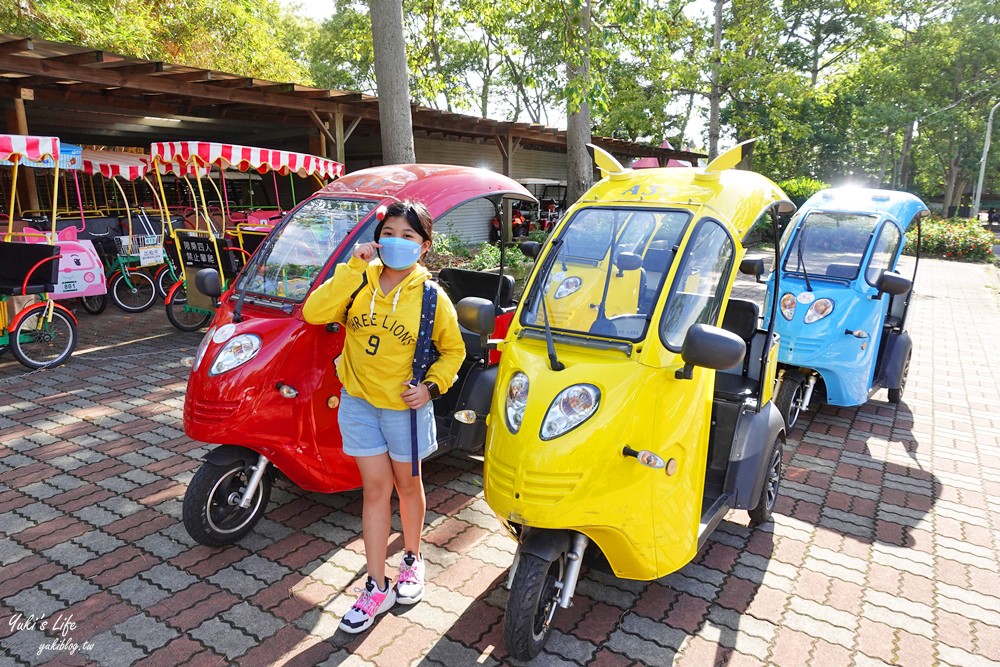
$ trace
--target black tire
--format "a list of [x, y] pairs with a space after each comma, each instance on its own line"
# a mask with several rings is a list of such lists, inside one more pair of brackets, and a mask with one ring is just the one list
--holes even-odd
[[144, 312], [154, 305], [156, 298], [156, 289], [152, 278], [142, 271], [129, 271], [126, 278], [126, 272], [119, 273], [113, 280], [109, 290], [116, 305], [125, 312], [134, 313]]
[[249, 508], [239, 508], [238, 500], [246, 487], [252, 472], [251, 467], [241, 461], [235, 461], [226, 465], [219, 466], [206, 461], [193, 477], [184, 496], [182, 515], [184, 526], [190, 536], [199, 543], [208, 546], [226, 546], [234, 544], [250, 532], [261, 518], [266, 510], [271, 490], [271, 479], [266, 473], [261, 479], [260, 484]]
[[21, 320], [10, 333], [9, 345], [14, 356], [24, 365], [33, 369], [53, 367], [61, 364], [73, 354], [77, 340], [77, 328], [71, 318], [58, 308], [54, 310], [51, 322], [45, 322], [45, 308], [37, 308]]
[[165, 301], [170, 289], [176, 281], [168, 266], [165, 263], [156, 273], [154, 279], [158, 296]]
[[92, 315], [97, 315], [102, 313], [107, 307], [107, 295], [94, 295], [96, 296], [81, 297], [81, 305], [86, 312]]
[[185, 309], [187, 303], [185, 290], [183, 286], [176, 289], [171, 297], [166, 302], [165, 307], [168, 320], [178, 329], [185, 332], [194, 332], [207, 325], [214, 315]]
[[800, 416], [802, 400], [805, 389], [805, 378], [799, 371], [785, 371], [778, 394], [774, 401], [785, 421], [786, 429], [790, 432]]
[[748, 511], [751, 526], [759, 526], [770, 520], [773, 512], [780, 487], [782, 464], [783, 444], [779, 436], [773, 444], [767, 469], [758, 502], [756, 507]]
[[888, 388], [888, 401], [893, 404], [899, 404], [901, 401], [903, 396], [908, 375], [908, 371], [910, 363], [910, 359], [912, 351], [908, 352], [904, 362], [900, 380], [900, 388]]
[[510, 592], [504, 620], [504, 635], [506, 647], [512, 658], [521, 661], [531, 660], [539, 654], [548, 637], [552, 618], [558, 606], [558, 590], [555, 584], [564, 577], [563, 555], [552, 562], [531, 554], [524, 553], [519, 555], [519, 560]]

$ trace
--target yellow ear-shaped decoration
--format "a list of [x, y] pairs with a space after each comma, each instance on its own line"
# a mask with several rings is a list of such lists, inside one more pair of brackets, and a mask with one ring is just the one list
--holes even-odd
[[606, 177], [616, 175], [624, 175], [632, 170], [624, 168], [610, 153], [592, 143], [587, 146], [592, 149], [595, 163], [601, 171], [601, 176]]
[[760, 138], [753, 138], [739, 144], [718, 156], [705, 167], [705, 172], [718, 172], [733, 168], [749, 155], [752, 147]]

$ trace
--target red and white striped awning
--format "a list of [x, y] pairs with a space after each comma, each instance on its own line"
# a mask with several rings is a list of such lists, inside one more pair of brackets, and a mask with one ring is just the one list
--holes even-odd
[[131, 181], [143, 177], [149, 169], [149, 157], [140, 154], [83, 149], [83, 172], [92, 175], [100, 174], [107, 178], [120, 177]]
[[160, 142], [152, 144], [151, 155], [161, 173], [192, 174], [196, 168], [203, 168], [211, 165], [222, 169], [233, 168], [243, 171], [254, 170], [261, 174], [274, 171], [281, 175], [296, 174], [302, 177], [315, 176], [331, 180], [343, 175], [345, 166], [332, 160], [311, 155], [287, 151], [208, 142], [186, 141], [182, 142]]
[[36, 161], [40, 161], [48, 157], [55, 161], [59, 160], [60, 150], [60, 140], [55, 137], [45, 137], [21, 135], [0, 134], [0, 161], [13, 161], [14, 157]]

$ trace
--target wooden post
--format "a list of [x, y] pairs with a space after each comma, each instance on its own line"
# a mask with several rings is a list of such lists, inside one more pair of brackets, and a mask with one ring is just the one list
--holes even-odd
[[341, 111], [334, 114], [334, 134], [336, 141], [336, 161], [342, 164], [346, 164], [345, 159], [345, 143], [346, 139], [344, 131], [344, 115]]
[[[22, 187], [21, 194], [27, 201], [27, 206], [21, 205], [20, 209], [40, 210], [39, 200], [35, 180], [34, 170], [29, 168], [22, 168], [22, 177], [19, 181]], [[24, 104], [25, 90], [19, 90], [19, 96], [14, 99], [13, 133], [23, 135], [29, 135]], [[27, 95], [29, 99], [34, 96], [29, 93]]]

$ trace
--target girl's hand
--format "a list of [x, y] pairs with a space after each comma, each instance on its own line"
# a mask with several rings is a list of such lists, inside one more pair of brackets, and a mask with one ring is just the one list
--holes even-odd
[[361, 243], [356, 245], [353, 251], [353, 256], [357, 257], [369, 263], [376, 255], [376, 249], [381, 247], [381, 245], [375, 242], [368, 242], [366, 243]]
[[401, 397], [408, 406], [413, 409], [417, 409], [428, 403], [431, 399], [429, 387], [421, 383], [417, 383], [416, 386], [411, 386], [410, 382], [406, 382], [402, 385], [407, 388], [402, 392]]

